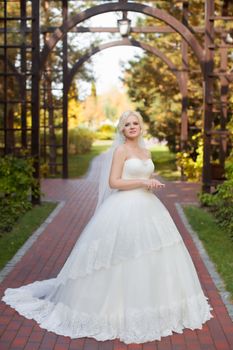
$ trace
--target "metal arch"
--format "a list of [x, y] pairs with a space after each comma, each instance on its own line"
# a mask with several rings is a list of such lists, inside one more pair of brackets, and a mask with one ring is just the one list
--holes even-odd
[[58, 41], [62, 39], [68, 32], [71, 29], [76, 25], [91, 17], [104, 13], [110, 12], [121, 11], [125, 11], [138, 12], [155, 18], [160, 20], [164, 22], [172, 28], [183, 37], [183, 38], [192, 49], [197, 58], [204, 76], [204, 58], [203, 49], [195, 37], [188, 28], [175, 18], [169, 14], [165, 11], [145, 5], [137, 3], [112, 3], [110, 4], [104, 4], [93, 7], [82, 12], [74, 16], [66, 21], [63, 25], [56, 29], [44, 47], [41, 53], [41, 61], [40, 70], [42, 70], [49, 54], [56, 45]]
[[80, 66], [88, 60], [92, 56], [101, 51], [112, 47], [123, 46], [134, 46], [140, 48], [153, 54], [161, 59], [170, 69], [172, 73], [176, 76], [182, 96], [185, 94], [183, 87], [183, 80], [182, 75], [172, 61], [158, 49], [147, 44], [131, 39], [124, 38], [126, 39], [111, 42], [103, 44], [93, 47], [76, 62], [70, 70], [67, 79], [67, 93], [69, 89], [74, 76], [77, 72]]

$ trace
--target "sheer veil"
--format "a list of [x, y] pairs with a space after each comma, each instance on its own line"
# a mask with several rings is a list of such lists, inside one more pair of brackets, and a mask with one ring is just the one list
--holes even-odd
[[[138, 119], [141, 126], [142, 133], [143, 131], [143, 124], [141, 115], [137, 112], [133, 111], [125, 111], [121, 116], [118, 123], [117, 130], [113, 143], [109, 149], [102, 155], [102, 161], [99, 180], [98, 199], [95, 211], [96, 211], [106, 198], [113, 193], [117, 191], [116, 189], [111, 189], [109, 185], [109, 177], [111, 168], [112, 160], [114, 152], [118, 146], [125, 143], [125, 139], [124, 135], [122, 131], [124, 123], [130, 115], [135, 115]], [[140, 137], [138, 139], [138, 143], [141, 148], [146, 148], [145, 142], [141, 133]]]

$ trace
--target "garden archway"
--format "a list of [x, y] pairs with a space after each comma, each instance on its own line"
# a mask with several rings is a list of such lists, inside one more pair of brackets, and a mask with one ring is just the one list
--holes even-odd
[[[232, 73], [227, 70], [228, 49], [233, 45], [226, 41], [232, 37], [225, 22], [233, 21], [233, 16], [229, 16], [227, 8], [229, 1], [224, 2], [222, 9], [215, 12], [215, 0], [204, 0], [205, 16], [204, 25], [197, 27], [188, 23], [188, 12], [189, 0], [179, 5], [180, 15], [177, 19], [176, 12], [167, 13], [166, 11], [140, 3], [123, 0], [107, 3], [103, 0], [103, 4], [95, 6], [68, 18], [68, 6], [69, 0], [63, 0], [59, 1], [60, 10], [59, 14], [62, 25], [56, 28], [51, 26], [49, 22], [44, 26], [40, 20], [41, 4], [39, 0], [32, 1], [28, 0], [15, 0], [19, 10], [16, 15], [8, 16], [8, 10], [11, 6], [4, 1], [3, 10], [3, 25], [0, 31], [2, 35], [3, 64], [1, 65], [2, 87], [2, 96], [1, 101], [4, 121], [0, 129], [4, 140], [9, 132], [7, 125], [7, 110], [6, 105], [14, 106], [21, 111], [21, 135], [26, 135], [25, 148], [29, 150], [35, 159], [35, 177], [39, 179], [40, 159], [40, 144], [39, 140], [40, 114], [43, 109], [40, 98], [40, 79], [45, 73], [46, 67], [50, 53], [57, 48], [62, 47], [62, 70], [61, 79], [63, 92], [67, 91], [68, 59], [68, 33], [72, 31], [81, 33], [86, 28], [78, 26], [88, 19], [101, 14], [112, 12], [121, 12], [125, 14], [132, 12], [142, 14], [160, 21], [164, 24], [165, 31], [158, 31], [159, 27], [154, 24], [150, 27], [138, 27], [132, 28], [131, 33], [149, 33], [151, 28], [153, 33], [178, 33], [180, 40], [181, 46], [188, 45], [195, 59], [195, 64], [198, 63], [203, 81], [204, 114], [203, 123], [204, 154], [203, 189], [209, 191], [211, 184], [210, 162], [211, 158], [211, 143], [216, 134], [220, 139], [219, 143], [223, 145], [222, 160], [223, 165], [226, 145], [221, 139], [222, 135], [226, 138], [227, 109], [229, 105], [227, 97], [229, 89], [229, 84], [232, 80]], [[16, 70], [9, 66], [7, 60], [13, 56], [15, 68], [19, 69], [23, 93], [13, 98], [9, 98], [7, 91], [11, 77], [17, 80], [19, 76]], [[220, 111], [220, 130], [215, 129], [212, 121], [217, 106]], [[176, 72], [181, 79], [180, 88], [187, 95], [187, 80], [183, 74]], [[67, 120], [65, 117], [62, 123], [64, 132], [63, 137], [64, 150], [67, 146]], [[221, 66], [214, 70], [214, 56], [215, 52], [220, 52]], [[219, 102], [216, 99], [214, 79], [219, 79]], [[65, 168], [67, 149], [63, 153], [63, 177], [67, 175]], [[41, 37], [44, 33], [44, 38], [49, 38], [41, 51]], [[66, 98], [63, 99], [63, 111], [67, 110]], [[7, 155], [7, 147], [3, 144], [1, 151]], [[187, 49], [181, 50], [182, 58], [187, 54]], [[224, 28], [218, 27], [215, 23], [220, 20]], [[115, 26], [109, 33], [120, 32]], [[21, 40], [17, 40], [17, 36], [10, 33], [20, 33]], [[15, 29], [11, 25], [13, 18]], [[14, 125], [14, 132], [19, 133]], [[109, 28], [103, 28], [107, 33]], [[218, 36], [215, 42], [215, 35]]]
[[[42, 73], [43, 68], [50, 52], [54, 49], [58, 42], [62, 40], [71, 29], [78, 24], [96, 15], [109, 12], [122, 11], [129, 11], [141, 13], [163, 21], [177, 32], [187, 43], [193, 51], [201, 68], [202, 73], [204, 74], [204, 57], [203, 50], [198, 41], [189, 29], [174, 17], [162, 10], [145, 5], [136, 3], [118, 2], [120, 3], [105, 4], [93, 7], [82, 12], [74, 16], [70, 19], [66, 18], [62, 26], [56, 29], [52, 35], [51, 35], [43, 49], [41, 55], [41, 64], [40, 68]], [[67, 138], [68, 138], [67, 131], [67, 111], [68, 107], [67, 94], [68, 91], [67, 86], [67, 79], [64, 79], [63, 111], [64, 124], [63, 133], [63, 147], [67, 147], [63, 151], [63, 176], [64, 178], [68, 177]], [[184, 145], [187, 136], [187, 119], [186, 115], [187, 105], [187, 97], [182, 99], [183, 103], [182, 110], [182, 117], [183, 121], [182, 126], [182, 141]], [[68, 74], [68, 70], [67, 66], [64, 72]], [[183, 93], [186, 93], [183, 88]]]
[[62, 26], [56, 29], [47, 42], [42, 51], [41, 56], [41, 61], [40, 70], [42, 71], [49, 54], [60, 40], [75, 26], [80, 23], [94, 16], [105, 13], [118, 11], [137, 12], [154, 18], [162, 21], [172, 28], [183, 37], [183, 38], [192, 49], [203, 71], [204, 58], [203, 49], [196, 38], [189, 29], [174, 17], [166, 12], [162, 10], [145, 5], [137, 3], [124, 3], [120, 2], [118, 3], [104, 4], [93, 7], [82, 12], [65, 21]]

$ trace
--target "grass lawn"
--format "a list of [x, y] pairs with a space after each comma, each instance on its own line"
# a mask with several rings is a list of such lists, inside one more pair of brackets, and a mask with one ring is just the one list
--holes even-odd
[[160, 176], [167, 180], [173, 181], [178, 180], [180, 180], [180, 172], [177, 170], [176, 165], [176, 158], [175, 154], [170, 152], [167, 146], [163, 145], [156, 145], [151, 147], [150, 148], [150, 149], [152, 153], [152, 158], [154, 162], [155, 166], [155, 172]]
[[11, 231], [0, 236], [0, 269], [2, 269], [5, 265], [15, 254], [18, 250], [31, 235], [45, 220], [56, 206], [58, 204], [54, 203], [45, 202], [40, 205], [34, 206], [31, 210], [27, 212], [17, 221], [15, 225]]
[[79, 155], [69, 155], [68, 164], [69, 162], [69, 178], [77, 178], [85, 175], [93, 158], [103, 152], [111, 145], [111, 141], [102, 142], [98, 141], [100, 142], [95, 142], [92, 147], [91, 151], [85, 154]]
[[226, 290], [231, 293], [231, 301], [233, 301], [233, 242], [229, 235], [220, 227], [218, 225], [213, 215], [204, 209], [193, 206], [185, 206], [184, 211], [192, 227], [198, 235], [204, 246], [209, 256], [216, 266], [216, 268], [219, 273], [224, 281]]
[[[175, 159], [176, 161], [175, 155], [169, 151], [168, 147], [161, 145], [157, 145], [150, 148], [152, 155], [153, 160], [155, 163], [155, 169], [156, 173], [161, 176], [170, 181], [175, 180], [180, 180], [180, 173], [177, 169]], [[111, 141], [96, 141], [93, 145], [91, 152], [81, 155], [69, 155], [69, 178], [76, 178], [85, 175], [93, 158], [103, 152], [111, 145]]]

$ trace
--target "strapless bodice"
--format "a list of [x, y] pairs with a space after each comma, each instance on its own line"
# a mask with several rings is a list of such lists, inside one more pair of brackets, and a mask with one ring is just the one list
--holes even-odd
[[122, 179], [149, 179], [154, 170], [154, 165], [152, 160], [151, 159], [147, 159], [143, 160], [139, 158], [130, 158], [126, 160], [125, 159], [124, 167], [123, 165]]

